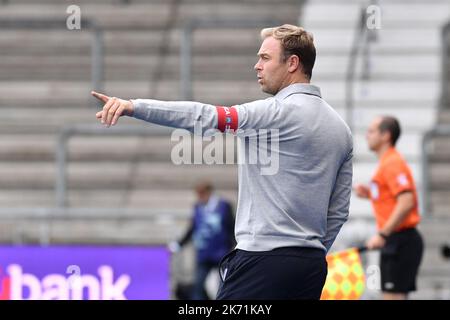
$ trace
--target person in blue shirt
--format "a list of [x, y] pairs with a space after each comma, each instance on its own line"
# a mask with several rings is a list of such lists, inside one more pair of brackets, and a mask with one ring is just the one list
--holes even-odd
[[196, 251], [196, 266], [193, 290], [191, 298], [194, 300], [206, 300], [210, 298], [206, 295], [205, 285], [206, 279], [211, 270], [218, 267], [221, 260], [226, 254], [232, 250], [235, 244], [234, 233], [234, 216], [232, 210], [232, 205], [226, 200], [221, 198], [214, 193], [212, 184], [206, 181], [202, 181], [196, 185], [195, 189], [198, 199], [194, 207], [192, 219], [189, 227], [182, 238], [175, 242], [169, 243], [169, 249], [173, 252], [178, 252], [181, 248], [192, 240]]

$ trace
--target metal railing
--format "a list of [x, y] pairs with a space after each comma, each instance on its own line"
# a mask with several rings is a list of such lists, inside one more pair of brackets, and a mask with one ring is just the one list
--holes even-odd
[[421, 150], [422, 154], [421, 168], [422, 188], [421, 194], [422, 198], [422, 201], [420, 201], [421, 207], [421, 214], [427, 217], [431, 217], [431, 213], [432, 211], [431, 207], [430, 194], [430, 174], [431, 176], [430, 163], [431, 143], [434, 138], [439, 137], [450, 137], [450, 125], [446, 126], [438, 126], [426, 132], [423, 137], [422, 142], [422, 146]]
[[450, 91], [449, 93], [450, 87], [449, 79], [450, 69], [450, 21], [443, 27], [441, 36], [442, 38], [442, 57], [441, 80], [441, 86], [442, 84], [441, 92], [440, 105], [441, 109], [444, 108], [450, 108]]
[[[363, 68], [361, 78], [365, 80], [369, 79], [370, 73], [370, 62], [369, 64], [370, 55], [369, 44], [377, 39], [377, 34], [375, 29], [368, 29], [366, 24], [367, 18], [367, 6], [363, 6], [360, 10], [359, 18], [355, 30], [355, 34], [349, 56], [348, 60], [345, 85], [345, 120], [351, 131], [353, 132], [354, 126], [354, 90], [356, 74], [356, 69], [358, 58], [361, 54], [363, 59]], [[372, 0], [367, 4], [372, 5], [378, 2], [374, 0]]]
[[[421, 193], [422, 200], [421, 202], [421, 211], [424, 216], [431, 217], [432, 207], [431, 209], [430, 190], [431, 189], [430, 182], [430, 163], [431, 143], [434, 138], [439, 137], [450, 137], [450, 124], [445, 125], [438, 125], [425, 133], [422, 139], [421, 152], [422, 152], [421, 171], [422, 184]], [[449, 84], [450, 62], [450, 21], [442, 28], [442, 53], [441, 86], [441, 92], [439, 104], [439, 110], [441, 111], [445, 108], [450, 108], [450, 103], [449, 98], [450, 94], [449, 90], [450, 88]]]

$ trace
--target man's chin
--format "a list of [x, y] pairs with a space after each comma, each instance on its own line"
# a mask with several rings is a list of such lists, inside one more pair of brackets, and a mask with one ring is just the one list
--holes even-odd
[[271, 90], [265, 86], [264, 85], [260, 85], [260, 87], [261, 91], [265, 93], [270, 95], [274, 95], [275, 93], [274, 94], [273, 90]]

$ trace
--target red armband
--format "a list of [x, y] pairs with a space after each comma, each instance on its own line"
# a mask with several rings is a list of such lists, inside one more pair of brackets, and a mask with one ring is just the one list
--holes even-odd
[[233, 130], [233, 131], [237, 130], [238, 126], [238, 117], [236, 108], [220, 106], [216, 106], [217, 110], [218, 118], [218, 129], [222, 132]]

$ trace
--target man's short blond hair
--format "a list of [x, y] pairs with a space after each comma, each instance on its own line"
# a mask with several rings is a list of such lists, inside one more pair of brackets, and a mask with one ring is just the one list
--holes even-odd
[[285, 62], [288, 57], [292, 55], [297, 55], [299, 58], [303, 68], [303, 72], [310, 80], [312, 75], [312, 70], [315, 62], [316, 54], [316, 48], [315, 50], [313, 35], [302, 28], [294, 25], [284, 24], [285, 25], [271, 28], [266, 28], [261, 30], [261, 37], [264, 41], [267, 37], [272, 37], [280, 41], [283, 50], [282, 61]]

